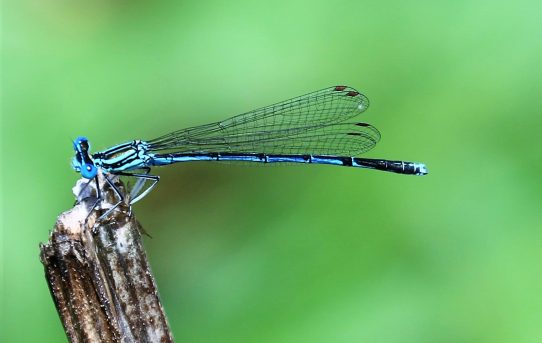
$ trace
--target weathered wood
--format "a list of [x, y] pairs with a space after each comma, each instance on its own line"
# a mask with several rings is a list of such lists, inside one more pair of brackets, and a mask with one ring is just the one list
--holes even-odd
[[[60, 215], [47, 243], [40, 245], [40, 258], [45, 268], [45, 274], [53, 299], [67, 335], [70, 342], [174, 342], [141, 241], [141, 228], [127, 204], [128, 199], [103, 220], [97, 222], [98, 217], [114, 204], [118, 200], [113, 190], [104, 183], [101, 175], [100, 182], [105, 199], [97, 209], [92, 210], [96, 197], [94, 181], [85, 188], [86, 180], [79, 180], [74, 190], [77, 200], [76, 206]], [[114, 179], [115, 185], [123, 191], [123, 186], [119, 179]]]

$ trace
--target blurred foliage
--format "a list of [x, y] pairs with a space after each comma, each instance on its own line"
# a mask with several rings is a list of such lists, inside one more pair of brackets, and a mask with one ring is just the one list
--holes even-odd
[[2, 106], [1, 121], [2, 181], [1, 342], [61, 342], [66, 340], [38, 261], [38, 243], [45, 240], [57, 214], [73, 205], [70, 190], [78, 176], [70, 169], [71, 138], [88, 135], [95, 151], [133, 138], [151, 138], [177, 128], [206, 123], [330, 85], [348, 84], [368, 95], [372, 106], [362, 117], [382, 130], [383, 140], [365, 156], [426, 162], [431, 173], [424, 178], [326, 166], [249, 167], [208, 163], [179, 165], [154, 171], [163, 177], [159, 187], [134, 208], [141, 222], [154, 238], [144, 240], [177, 342], [542, 342], [541, 158], [542, 3], [538, 1], [391, 1], [387, 2], [302, 0], [265, 2], [236, 1], [5, 1], [2, 6]]

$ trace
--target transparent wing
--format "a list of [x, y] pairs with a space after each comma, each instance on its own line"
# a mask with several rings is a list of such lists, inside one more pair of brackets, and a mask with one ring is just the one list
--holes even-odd
[[247, 152], [281, 154], [352, 154], [364, 152], [373, 147], [380, 138], [378, 131], [373, 126], [363, 123], [344, 123], [344, 121], [366, 110], [369, 104], [368, 99], [354, 89], [346, 86], [334, 86], [252, 111], [218, 122], [176, 131], [147, 142], [151, 151], [170, 151], [191, 153], [220, 152]]

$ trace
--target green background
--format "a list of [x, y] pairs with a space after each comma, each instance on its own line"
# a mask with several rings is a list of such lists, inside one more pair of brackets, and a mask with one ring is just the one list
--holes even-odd
[[357, 169], [322, 166], [250, 167], [207, 163], [178, 165], [154, 171], [163, 178], [157, 189], [135, 207], [138, 218], [153, 238], [144, 241], [177, 342], [542, 342], [542, 142], [542, 80], [542, 4], [539, 0], [525, 1], [300, 1], [13, 1], [4, 1], [2, 13], [2, 115], [1, 119], [2, 269], [2, 342], [62, 342], [66, 339], [48, 290], [38, 258], [38, 243], [46, 240], [58, 214], [72, 206], [71, 188], [78, 178], [70, 166], [73, 138], [86, 134], [97, 151], [133, 138], [149, 139], [177, 128], [207, 123], [331, 85], [349, 84], [368, 96], [372, 107], [359, 118], [380, 128], [383, 138], [376, 148], [364, 156], [425, 162], [431, 173], [425, 177], [412, 177]]

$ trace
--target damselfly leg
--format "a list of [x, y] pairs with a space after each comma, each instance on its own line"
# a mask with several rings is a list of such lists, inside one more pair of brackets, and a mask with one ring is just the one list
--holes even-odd
[[[145, 168], [141, 168], [145, 173], [135, 173], [121, 172], [117, 172], [116, 175], [127, 176], [138, 178], [136, 182], [130, 191], [130, 205], [131, 205], [142, 199], [144, 197], [156, 186], [160, 179], [160, 177], [156, 175], [149, 175], [151, 168], [147, 167]], [[142, 191], [141, 191], [147, 181], [152, 181], [151, 185]]]

